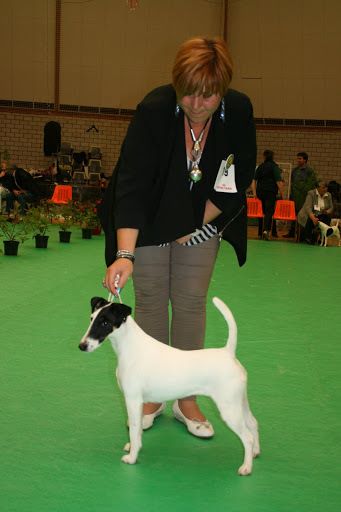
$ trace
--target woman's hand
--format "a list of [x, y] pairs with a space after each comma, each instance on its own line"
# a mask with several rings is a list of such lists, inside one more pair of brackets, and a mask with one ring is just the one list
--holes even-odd
[[176, 240], [177, 243], [179, 244], [183, 244], [190, 240], [192, 238], [193, 234], [194, 233], [190, 233], [192, 234], [186, 235]]
[[117, 295], [117, 288], [122, 289], [133, 272], [133, 262], [126, 258], [119, 258], [107, 268], [105, 277], [103, 281], [103, 286], [105, 286], [112, 294]]

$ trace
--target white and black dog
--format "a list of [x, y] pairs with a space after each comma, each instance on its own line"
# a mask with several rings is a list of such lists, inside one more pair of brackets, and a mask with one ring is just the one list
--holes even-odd
[[250, 410], [247, 397], [247, 372], [235, 357], [237, 341], [237, 327], [231, 311], [220, 299], [214, 297], [213, 302], [228, 323], [229, 331], [228, 341], [225, 347], [186, 351], [173, 348], [156, 340], [144, 332], [131, 317], [131, 307], [122, 304], [109, 302], [96, 296], [91, 301], [92, 312], [90, 325], [79, 346], [82, 351], [93, 352], [108, 336], [118, 359], [118, 366], [116, 372], [119, 385], [124, 395], [128, 413], [130, 442], [123, 448], [130, 453], [122, 456], [122, 461], [129, 464], [135, 464], [142, 445], [142, 417], [143, 403], [150, 402], [158, 403], [193, 395], [203, 395], [211, 397], [216, 404], [224, 421], [241, 440], [244, 447], [244, 462], [237, 472], [241, 475], [251, 474], [253, 460], [260, 452], [257, 422]]
[[321, 235], [321, 239], [320, 246], [322, 246], [327, 247], [328, 239], [329, 238], [335, 236], [338, 240], [338, 246], [341, 246], [340, 232], [338, 227], [339, 225], [339, 219], [338, 219], [336, 224], [331, 226], [328, 225], [320, 221], [319, 220], [318, 225]]

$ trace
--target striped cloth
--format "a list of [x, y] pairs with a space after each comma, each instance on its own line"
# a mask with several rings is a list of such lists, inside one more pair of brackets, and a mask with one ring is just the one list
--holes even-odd
[[217, 235], [218, 232], [217, 227], [209, 223], [205, 225], [200, 229], [197, 229], [192, 236], [190, 240], [189, 240], [184, 244], [182, 245], [191, 246], [196, 245], [206, 241], [212, 238]]
[[[204, 242], [212, 238], [217, 235], [218, 231], [216, 226], [213, 225], [208, 223], [208, 224], [204, 225], [201, 229], [197, 229], [193, 234], [191, 238], [186, 242], [181, 245], [188, 246], [193, 246]], [[159, 245], [159, 247], [166, 247], [170, 245], [170, 242], [166, 242]]]

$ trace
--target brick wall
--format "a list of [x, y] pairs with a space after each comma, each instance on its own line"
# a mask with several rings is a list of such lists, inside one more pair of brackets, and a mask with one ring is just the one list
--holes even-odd
[[[11, 157], [17, 164], [27, 168], [45, 168], [52, 162], [52, 157], [45, 157], [43, 153], [43, 132], [45, 123], [52, 120], [58, 121], [61, 125], [62, 131], [62, 141], [70, 142], [76, 151], [87, 150], [92, 146], [100, 147], [103, 154], [103, 168], [105, 173], [110, 174], [118, 158], [121, 145], [129, 123], [129, 119], [96, 119], [91, 117], [57, 116], [0, 112], [0, 151], [7, 149], [10, 153]], [[275, 153], [275, 159], [280, 162], [286, 162], [295, 163], [295, 156], [298, 151], [306, 151], [309, 155], [309, 162], [320, 177], [328, 181], [332, 180], [341, 181], [341, 130], [283, 129], [265, 129], [261, 126], [257, 130], [258, 154], [258, 162], [262, 162], [262, 153], [264, 149], [272, 149]], [[99, 133], [85, 131], [94, 124], [98, 128]]]
[[341, 183], [341, 130], [332, 130], [288, 129], [264, 129], [259, 127], [257, 130], [258, 162], [262, 162], [262, 154], [265, 149], [272, 149], [275, 153], [275, 160], [279, 162], [287, 162], [296, 165], [296, 153], [303, 150], [309, 154], [309, 163], [314, 169], [319, 177], [328, 181], [335, 180]]
[[[44, 125], [51, 120], [59, 122], [61, 126], [62, 142], [70, 142], [75, 151], [88, 151], [91, 146], [100, 147], [103, 155], [102, 160], [103, 171], [107, 174], [111, 174], [113, 166], [118, 159], [120, 148], [130, 120], [122, 118], [118, 120], [108, 119], [97, 119], [89, 117], [59, 116], [55, 115], [17, 114], [3, 111], [0, 115], [0, 152], [7, 148], [13, 161], [18, 165], [28, 169], [32, 168], [41, 169], [47, 168], [52, 161], [54, 157], [45, 157], [43, 152], [44, 140]], [[85, 131], [93, 125], [99, 129], [98, 134], [93, 130], [89, 132]]]

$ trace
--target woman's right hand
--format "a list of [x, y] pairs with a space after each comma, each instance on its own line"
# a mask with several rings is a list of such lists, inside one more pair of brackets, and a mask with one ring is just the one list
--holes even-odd
[[107, 269], [103, 284], [112, 294], [117, 295], [117, 288], [123, 289], [126, 283], [133, 272], [133, 263], [129, 259], [125, 258], [119, 258], [113, 262]]

